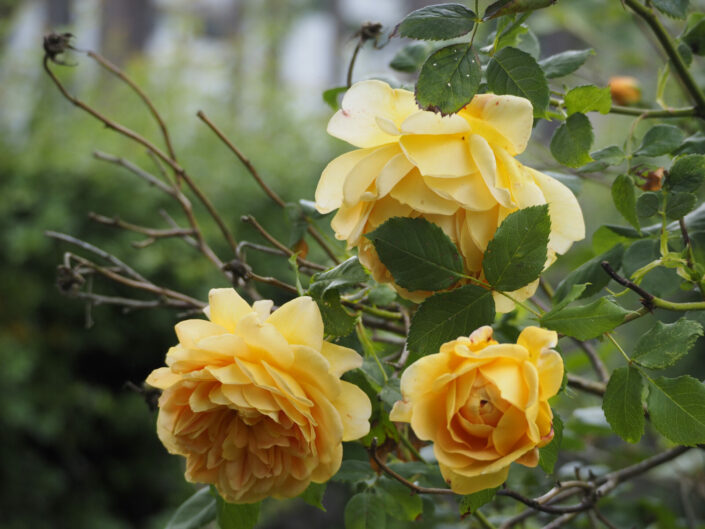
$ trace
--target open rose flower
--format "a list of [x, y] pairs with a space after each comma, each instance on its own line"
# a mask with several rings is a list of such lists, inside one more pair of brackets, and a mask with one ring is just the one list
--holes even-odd
[[[440, 226], [459, 248], [463, 256], [467, 273], [481, 278], [483, 253], [500, 223], [513, 211], [530, 206], [548, 203], [552, 223], [548, 264], [586, 234], [579, 204], [569, 189], [555, 179], [519, 163], [514, 157], [525, 150], [532, 130], [533, 112], [531, 102], [516, 96], [486, 94], [478, 95], [457, 114], [444, 117], [418, 108], [412, 92], [393, 88], [383, 82], [372, 80], [356, 83], [344, 96], [341, 109], [329, 120], [328, 133], [359, 148], [333, 159], [323, 172], [315, 196], [317, 209], [323, 213], [339, 210], [331, 222], [337, 238], [348, 242], [349, 247], [358, 247], [360, 261], [367, 266], [377, 281], [392, 282], [391, 275], [378, 258], [372, 244], [364, 236], [391, 217], [422, 217]], [[430, 293], [406, 291], [397, 286], [397, 290], [405, 297], [419, 301]], [[495, 296], [498, 311], [511, 310], [513, 305], [501, 296]], [[525, 299], [535, 292], [536, 283], [517, 293], [518, 299]]]
[[179, 343], [167, 352], [166, 367], [157, 369], [148, 377], [147, 383], [164, 391], [159, 399], [158, 436], [169, 452], [186, 456], [186, 477], [189, 481], [214, 484], [223, 498], [232, 503], [252, 503], [270, 496], [279, 498], [297, 496], [312, 482], [324, 482], [335, 474], [341, 463], [343, 441], [358, 439], [369, 431], [370, 400], [358, 387], [339, 379], [342, 373], [361, 365], [362, 359], [354, 350], [323, 341], [323, 322], [317, 306], [310, 297], [297, 297], [270, 314], [273, 303], [268, 300], [257, 301], [251, 306], [232, 289], [215, 289], [210, 291], [209, 321], [194, 319], [178, 323], [175, 328]]
[[562, 357], [551, 348], [557, 344], [557, 333], [536, 327], [529, 327], [523, 330], [515, 344], [500, 344], [492, 339], [492, 327], [485, 326], [466, 336], [444, 344], [438, 353], [421, 358], [406, 369], [401, 378], [402, 401], [396, 403], [390, 416], [393, 421], [408, 422], [419, 439], [431, 441], [443, 476], [455, 493], [466, 494], [501, 485], [506, 480], [512, 461], [531, 467], [538, 465], [538, 449], [553, 438], [552, 412], [547, 401], [560, 389], [563, 375]]

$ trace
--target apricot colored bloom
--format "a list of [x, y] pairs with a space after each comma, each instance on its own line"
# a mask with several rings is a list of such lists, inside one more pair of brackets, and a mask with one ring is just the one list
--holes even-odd
[[[499, 225], [508, 214], [521, 208], [548, 203], [552, 224], [549, 245], [549, 264], [557, 253], [564, 253], [576, 241], [584, 238], [584, 224], [579, 204], [569, 189], [555, 179], [519, 163], [514, 157], [525, 150], [532, 129], [533, 111], [530, 101], [515, 96], [486, 94], [478, 95], [457, 114], [444, 117], [432, 112], [419, 110], [410, 91], [392, 88], [382, 81], [362, 81], [350, 88], [343, 98], [342, 107], [329, 122], [328, 133], [359, 148], [333, 159], [323, 172], [315, 194], [317, 209], [324, 213], [339, 209], [332, 221], [332, 226], [338, 239], [347, 241], [349, 247], [358, 247], [360, 261], [367, 266], [377, 281], [392, 282], [391, 275], [377, 257], [374, 247], [364, 235], [392, 217], [422, 217], [440, 226], [459, 248], [463, 256], [467, 273], [480, 278], [483, 253]], [[427, 296], [428, 292], [409, 292], [397, 286], [397, 290], [405, 297], [418, 301]], [[499, 311], [512, 309], [503, 296], [496, 298]], [[533, 284], [516, 294], [523, 300], [536, 290]]]
[[557, 344], [557, 333], [536, 327], [528, 327], [521, 332], [516, 344], [500, 344], [492, 338], [491, 326], [480, 327], [468, 337], [462, 337], [441, 346], [439, 353], [423, 357], [406, 369], [401, 378], [402, 401], [396, 403], [389, 417], [394, 421], [409, 422], [418, 438], [434, 442], [434, 451], [444, 478], [455, 493], [466, 494], [501, 485], [506, 480], [512, 461], [531, 467], [537, 466], [539, 457], [538, 448], [547, 444], [553, 437], [552, 412], [547, 401], [560, 389], [563, 375], [562, 357], [551, 348]]
[[641, 90], [639, 80], [630, 76], [615, 76], [610, 79], [608, 84], [610, 89], [611, 96], [614, 103], [620, 105], [628, 105], [638, 103], [641, 99]]
[[339, 379], [343, 372], [361, 366], [362, 359], [354, 350], [323, 341], [323, 322], [317, 306], [310, 297], [297, 297], [270, 314], [273, 303], [268, 300], [257, 301], [251, 306], [232, 289], [215, 289], [210, 291], [207, 313], [210, 321], [195, 319], [179, 322], [175, 328], [179, 343], [167, 352], [166, 367], [156, 369], [147, 379], [148, 384], [164, 390], [159, 400], [158, 436], [170, 453], [186, 456], [186, 477], [189, 481], [214, 484], [223, 499], [235, 503], [252, 503], [270, 496], [280, 498], [297, 496], [312, 482], [324, 482], [335, 474], [341, 463], [343, 441], [358, 439], [369, 432], [370, 400], [358, 387]]

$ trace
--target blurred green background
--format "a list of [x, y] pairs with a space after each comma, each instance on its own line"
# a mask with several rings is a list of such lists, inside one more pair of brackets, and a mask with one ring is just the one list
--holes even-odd
[[[409, 11], [432, 2], [421, 0], [0, 0], [0, 365], [0, 525], [4, 528], [162, 528], [172, 511], [195, 489], [183, 481], [181, 460], [166, 454], [154, 432], [155, 416], [139, 393], [131, 390], [162, 362], [179, 315], [164, 309], [128, 313], [113, 307], [93, 307], [89, 318], [82, 302], [63, 297], [54, 286], [55, 270], [68, 246], [44, 237], [44, 229], [70, 233], [114, 253], [156, 282], [204, 300], [210, 287], [227, 286], [221, 274], [182, 241], [166, 240], [140, 250], [130, 245], [142, 237], [95, 224], [86, 217], [90, 211], [164, 229], [161, 207], [183, 222], [175, 205], [132, 175], [91, 157], [94, 149], [128, 158], [150, 171], [158, 171], [151, 159], [139, 148], [106, 129], [63, 99], [41, 69], [42, 35], [49, 31], [71, 31], [78, 49], [95, 49], [122, 67], [151, 95], [170, 128], [179, 159], [210, 197], [238, 238], [262, 242], [238, 220], [245, 213], [254, 214], [271, 232], [285, 239], [289, 230], [284, 213], [272, 206], [231, 154], [194, 115], [201, 108], [229, 135], [285, 200], [311, 199], [319, 174], [328, 161], [348, 147], [325, 135], [325, 124], [332, 111], [321, 99], [322, 90], [343, 84], [356, 29], [366, 20], [381, 21], [388, 30]], [[565, 0], [530, 18], [544, 57], [566, 49], [595, 48], [596, 54], [569, 82], [570, 86], [593, 83], [604, 86], [612, 75], [633, 75], [641, 79], [645, 100], [651, 101], [656, 90], [657, 50], [615, 0]], [[74, 67], [53, 67], [72, 93], [159, 143], [158, 129], [134, 94], [81, 53], [67, 57]], [[582, 182], [580, 198], [590, 231], [607, 221], [622, 222], [609, 204], [609, 174]], [[386, 65], [402, 44], [397, 38], [381, 51], [362, 50], [355, 79], [382, 74], [408, 84], [413, 78], [392, 72]], [[629, 117], [596, 116], [596, 148], [622, 142], [633, 120]], [[553, 124], [541, 123], [525, 160], [540, 169], [562, 171], [547, 151]], [[590, 237], [553, 268], [548, 277], [556, 284], [565, 272], [592, 256]], [[327, 518], [298, 501], [277, 509], [306, 509], [305, 523], [341, 524], [340, 510], [333, 493]], [[286, 274], [286, 263], [252, 254], [252, 264], [264, 274]], [[208, 239], [219, 254], [227, 255], [226, 248], [202, 209], [196, 209]], [[587, 365], [581, 354], [568, 353], [568, 367], [579, 371]], [[674, 107], [680, 105], [678, 87], [668, 85], [667, 99]], [[111, 285], [95, 284], [96, 291], [117, 293]], [[268, 519], [270, 527], [284, 527], [273, 512]], [[597, 456], [610, 458], [610, 440]], [[288, 516], [286, 527], [297, 527], [297, 517]], [[583, 402], [573, 394], [571, 407]], [[586, 407], [600, 403], [587, 397]], [[576, 451], [585, 448], [576, 437]]]

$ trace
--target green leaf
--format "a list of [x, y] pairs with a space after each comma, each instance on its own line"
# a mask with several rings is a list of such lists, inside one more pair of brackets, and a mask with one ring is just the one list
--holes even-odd
[[400, 71], [408, 73], [414, 73], [419, 70], [429, 54], [431, 49], [427, 43], [415, 42], [403, 47], [402, 49], [398, 51], [390, 63], [391, 68]]
[[615, 145], [613, 145], [593, 152], [589, 155], [595, 160], [579, 168], [578, 172], [582, 173], [599, 172], [603, 171], [612, 165], [619, 165], [624, 161], [625, 156], [622, 150]]
[[666, 207], [665, 212], [667, 217], [671, 219], [679, 219], [683, 217], [688, 213], [693, 210], [697, 202], [697, 197], [695, 194], [687, 192], [670, 193], [666, 198]]
[[397, 284], [411, 291], [418, 290], [442, 290], [450, 287], [463, 275], [464, 267], [462, 259], [456, 247], [440, 227], [422, 218], [413, 218], [393, 217], [366, 236], [374, 245], [380, 259], [389, 270]]
[[340, 482], [355, 483], [368, 480], [376, 476], [368, 461], [354, 460], [343, 460], [341, 466], [337, 473], [332, 477], [332, 481]]
[[322, 93], [322, 97], [325, 102], [334, 110], [338, 110], [340, 108], [339, 101], [339, 96], [348, 90], [348, 86], [340, 86], [342, 87], [337, 87], [326, 90]]
[[650, 369], [661, 369], [671, 366], [688, 353], [698, 338], [703, 335], [703, 327], [697, 322], [683, 318], [671, 324], [665, 324], [660, 321], [638, 340], [632, 358], [635, 363]]
[[547, 445], [539, 449], [539, 466], [548, 474], [552, 474], [557, 461], [563, 438], [564, 423], [560, 417], [554, 411], [553, 423], [554, 437]]
[[593, 160], [589, 154], [594, 138], [592, 127], [587, 117], [583, 114], [579, 113], [575, 113], [568, 117], [565, 123], [558, 127], [552, 138], [550, 148], [554, 158], [562, 164], [567, 166], [576, 168], [584, 165]]
[[329, 290], [321, 296], [314, 298], [320, 310], [324, 324], [324, 329], [326, 334], [332, 336], [346, 336], [353, 331], [356, 319], [355, 316], [348, 313], [341, 303], [340, 293], [336, 290]]
[[211, 493], [209, 487], [204, 487], [200, 489], [179, 506], [166, 525], [166, 529], [199, 529], [216, 519], [216, 500]]
[[334, 267], [328, 270], [314, 274], [311, 278], [309, 290], [315, 298], [321, 296], [332, 290], [338, 290], [347, 287], [351, 287], [367, 279], [367, 274], [356, 256], [354, 256]]
[[367, 298], [369, 302], [376, 306], [385, 306], [394, 302], [398, 293], [389, 286], [382, 284], [375, 284], [370, 290]]
[[705, 156], [696, 154], [691, 154], [678, 158], [671, 168], [665, 182], [664, 187], [672, 191], [691, 192], [695, 192], [700, 186], [705, 178]]
[[489, 62], [486, 73], [489, 90], [497, 94], [507, 94], [520, 96], [529, 100], [533, 106], [534, 116], [539, 117], [543, 116], [550, 100], [548, 85], [541, 69], [535, 59], [530, 54], [513, 47], [506, 47], [498, 51]]
[[455, 44], [441, 49], [432, 54], [426, 61], [422, 67], [416, 87], [415, 96], [418, 104], [422, 109], [439, 112], [443, 115], [451, 114], [460, 110], [474, 97], [478, 90], [482, 75], [480, 66], [477, 61], [472, 47], [468, 44]]
[[645, 218], [651, 217], [658, 212], [660, 203], [659, 195], [653, 192], [646, 192], [639, 197], [636, 203], [636, 212], [638, 217]]
[[555, 3], [558, 0], [499, 0], [488, 6], [483, 17], [484, 20], [521, 12], [531, 11], [549, 6]]
[[592, 85], [583, 85], [572, 89], [565, 95], [565, 104], [568, 115], [579, 113], [586, 113], [592, 111], [597, 111], [603, 114], [609, 113], [612, 101], [609, 87], [602, 88]]
[[586, 61], [590, 55], [594, 55], [594, 49], [585, 49], [583, 50], [569, 50], [553, 55], [542, 60], [538, 63], [544, 72], [545, 77], [548, 79], [559, 78], [571, 74], [580, 68]]
[[631, 177], [626, 174], [620, 174], [615, 180], [612, 185], [611, 192], [613, 201], [617, 209], [622, 215], [635, 229], [639, 230], [640, 226], [636, 210], [636, 196], [634, 183]]
[[705, 17], [696, 21], [686, 32], [682, 38], [683, 42], [687, 45], [692, 52], [697, 55], [705, 55]]
[[398, 33], [403, 37], [425, 40], [446, 40], [462, 36], [468, 33], [473, 29], [476, 17], [475, 12], [460, 4], [452, 3], [427, 6], [414, 11], [405, 17], [398, 27]]
[[232, 504], [225, 501], [219, 495], [216, 497], [217, 507], [217, 522], [220, 529], [250, 529], [254, 528], [258, 520], [260, 511], [260, 502], [247, 504]]
[[345, 529], [384, 529], [386, 526], [386, 516], [384, 503], [379, 496], [371, 492], [363, 492], [355, 495], [348, 501], [344, 511], [344, 519]]
[[641, 375], [635, 367], [630, 366], [619, 368], [614, 370], [607, 385], [602, 406], [606, 418], [615, 433], [628, 442], [635, 443], [640, 440], [644, 432], [644, 415], [642, 405], [642, 395], [643, 383]]
[[670, 153], [681, 146], [685, 136], [683, 132], [677, 127], [670, 125], [656, 125], [647, 131], [642, 140], [642, 143], [634, 154], [636, 156], [650, 156], [652, 157], [664, 155]]
[[325, 483], [314, 483], [313, 481], [299, 497], [308, 504], [325, 512], [327, 512], [322, 502], [326, 490], [327, 484]]
[[518, 289], [530, 283], [538, 278], [545, 264], [547, 256], [547, 246], [551, 228], [551, 224], [547, 205], [540, 205], [519, 210], [507, 216], [495, 233], [494, 238], [488, 243], [482, 263], [485, 276], [490, 285], [501, 291], [510, 292]]
[[409, 363], [422, 356], [437, 353], [441, 345], [446, 342], [462, 336], [467, 336], [481, 326], [491, 324], [495, 317], [495, 310], [492, 292], [476, 285], [466, 285], [449, 292], [435, 294], [422, 303], [412, 320], [407, 342], [410, 353]]
[[649, 394], [647, 400], [647, 407], [649, 411], [652, 423], [657, 431], [673, 442], [683, 445], [690, 446], [705, 443], [705, 386], [698, 380], [687, 375], [676, 378], [659, 377], [653, 380], [649, 378]]
[[386, 512], [388, 515], [399, 520], [408, 521], [415, 521], [421, 516], [423, 509], [422, 498], [407, 487], [399, 482], [383, 476], [378, 482], [378, 486], [383, 500]]
[[569, 274], [561, 281], [556, 289], [553, 300], [554, 304], [559, 302], [564, 299], [575, 285], [590, 283], [577, 299], [589, 297], [597, 293], [605, 287], [609, 283], [610, 277], [604, 270], [601, 265], [601, 261], [608, 261], [614, 269], [618, 269], [621, 264], [624, 251], [624, 245], [618, 244], [607, 251], [595, 257], [584, 263]]
[[459, 503], [459, 507], [460, 515], [462, 516], [476, 512], [482, 506], [492, 501], [500, 487], [495, 487], [493, 488], [486, 489], [461, 497]]
[[685, 154], [705, 154], [705, 135], [701, 132], [697, 132], [684, 140], [679, 148], [674, 151], [674, 154], [680, 155]]
[[540, 320], [542, 326], [581, 340], [586, 340], [595, 338], [613, 329], [624, 321], [624, 317], [630, 312], [607, 298], [601, 298], [593, 302], [582, 306], [562, 308], [561, 310], [548, 312]]
[[386, 404], [391, 408], [396, 402], [402, 400], [402, 395], [400, 389], [400, 378], [390, 378], [387, 383], [382, 389], [379, 393], [379, 399]]
[[653, 5], [663, 13], [671, 17], [684, 19], [686, 16], [686, 11], [689, 4], [689, 0], [652, 0]]

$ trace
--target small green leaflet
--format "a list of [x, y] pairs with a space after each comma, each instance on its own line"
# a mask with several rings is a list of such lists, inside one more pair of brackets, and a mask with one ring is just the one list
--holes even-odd
[[611, 192], [613, 201], [617, 209], [622, 215], [636, 230], [640, 230], [640, 226], [636, 210], [636, 199], [635, 186], [631, 177], [626, 174], [620, 174], [615, 180], [612, 185]]
[[530, 283], [538, 278], [545, 264], [547, 256], [547, 246], [551, 228], [551, 224], [547, 205], [540, 205], [519, 210], [507, 216], [497, 230], [492, 240], [488, 243], [483, 260], [483, 270], [488, 282], [496, 289], [500, 291], [510, 292], [518, 289]]
[[430, 45], [420, 42], [415, 42], [404, 47], [398, 51], [390, 63], [390, 67], [398, 71], [409, 73], [413, 73], [419, 70], [430, 53]]
[[313, 481], [299, 497], [308, 504], [325, 512], [326, 510], [322, 502], [326, 490], [327, 484], [325, 483], [314, 483]]
[[694, 209], [697, 202], [697, 197], [694, 193], [686, 192], [677, 192], [666, 195], [666, 206], [665, 213], [668, 218], [676, 220], [681, 218]]
[[333, 476], [332, 481], [340, 482], [355, 483], [373, 478], [376, 474], [367, 461], [357, 460], [344, 460], [338, 472]]
[[309, 290], [314, 296], [322, 295], [329, 291], [352, 286], [367, 279], [367, 274], [356, 256], [350, 258], [336, 266], [328, 270], [314, 274], [311, 278]]
[[534, 116], [539, 117], [543, 116], [548, 105], [550, 97], [548, 86], [542, 70], [536, 61], [530, 54], [513, 47], [505, 47], [498, 51], [489, 62], [486, 73], [489, 89], [496, 94], [507, 94], [520, 96], [529, 100], [533, 104]]
[[500, 487], [496, 487], [479, 491], [475, 493], [463, 496], [459, 502], [459, 509], [461, 516], [472, 514], [484, 505], [490, 502], [495, 496]]
[[643, 383], [641, 375], [637, 368], [631, 366], [618, 368], [614, 370], [607, 385], [602, 405], [606, 418], [615, 433], [628, 442], [635, 443], [639, 441], [643, 435], [645, 422], [642, 404], [642, 395]]
[[609, 87], [602, 88], [592, 85], [584, 85], [571, 89], [566, 95], [565, 100], [565, 104], [568, 115], [579, 113], [586, 113], [592, 111], [596, 111], [605, 114], [609, 113], [611, 106], [611, 97]]
[[379, 480], [377, 484], [388, 515], [399, 520], [406, 521], [415, 521], [422, 513], [423, 509], [423, 505], [421, 496], [410, 491], [408, 487], [397, 481], [383, 476]]
[[612, 145], [593, 152], [589, 155], [595, 160], [577, 169], [580, 173], [601, 172], [612, 165], [619, 165], [624, 161], [625, 157], [624, 153], [620, 148], [615, 145]]
[[473, 29], [476, 17], [473, 11], [458, 3], [449, 3], [424, 7], [412, 12], [403, 19], [397, 29], [399, 36], [424, 40], [446, 40], [462, 36], [468, 33]]
[[547, 445], [539, 449], [539, 466], [548, 474], [552, 474], [557, 461], [562, 442], [563, 436], [564, 424], [561, 418], [554, 411], [553, 423], [554, 437]]
[[350, 314], [343, 306], [341, 302], [340, 293], [336, 290], [329, 290], [320, 297], [314, 298], [320, 310], [324, 324], [324, 329], [326, 334], [332, 336], [346, 336], [353, 331], [356, 319], [355, 316]]
[[429, 354], [437, 353], [441, 345], [460, 336], [467, 336], [479, 327], [493, 323], [495, 316], [495, 309], [492, 292], [481, 287], [473, 285], [466, 285], [448, 292], [435, 294], [423, 302], [413, 317], [407, 341], [407, 345], [411, 353], [408, 362], [410, 363], [422, 356]]
[[682, 145], [685, 135], [679, 128], [672, 125], [656, 125], [647, 131], [642, 140], [641, 144], [634, 154], [636, 156], [647, 156], [654, 157], [664, 155], [670, 153]]
[[343, 86], [341, 87], [337, 87], [326, 90], [322, 93], [322, 97], [325, 102], [334, 110], [338, 110], [340, 106], [339, 103], [339, 96], [347, 91], [348, 87]]
[[253, 529], [259, 519], [260, 507], [260, 503], [242, 504], [232, 504], [225, 501], [218, 495], [216, 499], [217, 505], [217, 522], [220, 529]]
[[598, 337], [604, 333], [610, 331], [623, 322], [625, 316], [630, 312], [614, 302], [606, 298], [601, 298], [593, 302], [582, 306], [562, 308], [561, 310], [548, 312], [540, 320], [542, 326], [581, 340], [586, 340]]
[[653, 5], [662, 12], [667, 15], [674, 18], [685, 18], [689, 3], [689, 0], [652, 0]]
[[462, 259], [456, 247], [440, 227], [422, 218], [411, 218], [393, 217], [365, 236], [372, 241], [381, 260], [399, 285], [411, 291], [420, 290], [441, 290], [451, 287], [463, 274], [464, 268]]
[[678, 158], [671, 168], [665, 182], [664, 187], [672, 191], [689, 192], [695, 192], [700, 186], [705, 178], [705, 156], [697, 154], [691, 154]]
[[705, 386], [698, 380], [687, 375], [676, 378], [661, 377], [654, 379], [649, 379], [649, 394], [647, 400], [647, 406], [652, 423], [657, 430], [668, 439], [676, 443], [689, 446], [705, 443]]
[[656, 214], [658, 211], [660, 203], [659, 199], [659, 195], [653, 192], [646, 192], [637, 198], [636, 207], [636, 212], [639, 218], [648, 218]]
[[468, 44], [455, 44], [441, 49], [432, 54], [426, 61], [422, 67], [416, 87], [415, 95], [417, 103], [422, 109], [437, 112], [446, 115], [454, 113], [463, 108], [474, 96], [478, 90], [482, 75], [481, 68], [476, 58], [473, 48]]
[[576, 168], [584, 165], [593, 160], [589, 154], [594, 138], [592, 127], [588, 118], [583, 113], [575, 113], [568, 117], [565, 123], [560, 126], [553, 135], [550, 146], [551, 152], [556, 160], [565, 166]]
[[559, 78], [570, 74], [579, 69], [586, 61], [590, 55], [594, 55], [594, 49], [586, 49], [584, 50], [570, 50], [553, 55], [542, 60], [538, 63], [544, 72], [545, 77], [548, 79]]
[[650, 369], [661, 369], [671, 366], [688, 353], [698, 338], [703, 335], [703, 327], [697, 322], [683, 318], [672, 324], [665, 324], [659, 321], [645, 334], [641, 336], [636, 345], [632, 356], [633, 362]]
[[385, 505], [382, 499], [376, 494], [370, 491], [355, 494], [348, 502], [344, 511], [344, 519], [345, 529], [384, 529], [386, 526], [386, 520]]
[[684, 43], [685, 43], [690, 51], [697, 55], [705, 55], [705, 18], [701, 18], [691, 25], [689, 19], [689, 28], [682, 38]]
[[166, 529], [199, 529], [216, 519], [216, 500], [208, 487], [204, 487], [200, 489], [180, 505], [166, 525]]
[[574, 285], [590, 283], [581, 293], [577, 299], [591, 296], [597, 293], [609, 283], [610, 277], [604, 270], [601, 265], [601, 261], [608, 261], [614, 269], [618, 269], [621, 264], [624, 251], [624, 245], [617, 244], [606, 252], [599, 255], [584, 263], [569, 274], [561, 281], [556, 289], [553, 300], [554, 304], [566, 298], [571, 289]]
[[553, 5], [558, 0], [499, 0], [488, 6], [483, 17], [484, 20], [492, 19], [497, 17], [516, 13], [535, 10]]

